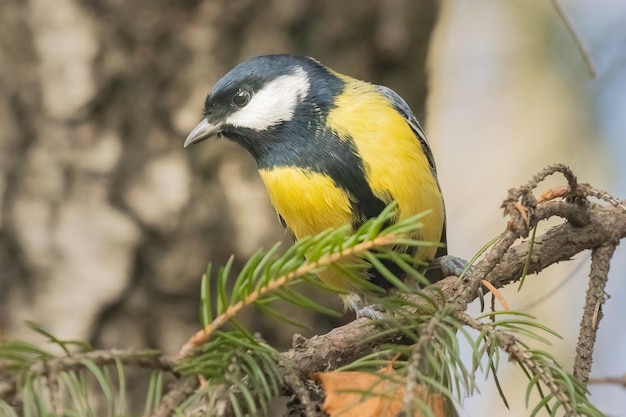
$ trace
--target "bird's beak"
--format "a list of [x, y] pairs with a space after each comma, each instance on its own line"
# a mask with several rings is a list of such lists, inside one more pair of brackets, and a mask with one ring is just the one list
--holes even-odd
[[184, 143], [184, 148], [207, 139], [215, 135], [220, 131], [221, 127], [221, 123], [215, 124], [211, 124], [204, 118], [191, 132], [186, 139]]

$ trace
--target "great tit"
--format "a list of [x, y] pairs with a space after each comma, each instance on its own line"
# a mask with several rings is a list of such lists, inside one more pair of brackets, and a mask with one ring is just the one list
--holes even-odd
[[[256, 160], [261, 178], [282, 224], [297, 239], [348, 224], [356, 228], [367, 219], [377, 216], [392, 200], [398, 203], [398, 218], [403, 219], [431, 209], [416, 237], [425, 241], [442, 242], [444, 246], [421, 246], [414, 252], [418, 259], [439, 265], [426, 276], [433, 282], [446, 275], [458, 274], [464, 265], [457, 262], [459, 258], [447, 257], [444, 201], [438, 183], [434, 158], [423, 130], [405, 101], [389, 88], [361, 81], [338, 73], [309, 57], [279, 54], [255, 57], [238, 65], [217, 82], [205, 101], [202, 120], [185, 139], [185, 147], [215, 136], [222, 136], [244, 147]], [[365, 307], [366, 292], [336, 268], [319, 273], [319, 278], [327, 285], [340, 291], [346, 307], [355, 310], [358, 316], [371, 315], [371, 309]], [[388, 281], [372, 268], [366, 275], [372, 283], [383, 288], [391, 287]]]

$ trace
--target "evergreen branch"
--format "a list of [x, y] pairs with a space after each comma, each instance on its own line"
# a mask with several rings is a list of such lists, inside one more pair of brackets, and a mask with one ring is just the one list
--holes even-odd
[[341, 259], [365, 252], [375, 248], [393, 243], [397, 237], [397, 233], [388, 233], [360, 243], [352, 247], [320, 257], [317, 261], [306, 263], [299, 267], [295, 270], [287, 274], [271, 280], [264, 286], [254, 291], [243, 299], [226, 308], [225, 312], [216, 317], [212, 322], [196, 333], [184, 344], [177, 355], [177, 359], [181, 359], [189, 355], [191, 351], [207, 342], [215, 331], [231, 320], [245, 307], [259, 301], [262, 297], [279, 289], [296, 279], [312, 273]]
[[[486, 279], [497, 287], [519, 279], [519, 274], [526, 268], [529, 273], [537, 272], [550, 264], [563, 259], [563, 247], [574, 254], [605, 240], [608, 232], [614, 236], [613, 240], [620, 240], [625, 234], [623, 205], [611, 203], [619, 208], [619, 216], [614, 216], [616, 209], [596, 205], [584, 199], [589, 195], [601, 194], [585, 184], [579, 184], [576, 178], [566, 166], [557, 164], [546, 169], [535, 176], [529, 183], [517, 190], [511, 190], [504, 206], [511, 219], [509, 226], [496, 244], [479, 263], [469, 279], [460, 283], [454, 280], [441, 281], [425, 291], [437, 300], [448, 299], [454, 301], [453, 306], [458, 311], [463, 311], [468, 303], [473, 300], [482, 279]], [[296, 338], [292, 351], [286, 352], [285, 357], [292, 360], [299, 374], [304, 377], [312, 370], [327, 368], [329, 363], [340, 366], [368, 353], [373, 348], [395, 339], [393, 331], [381, 332], [369, 326], [362, 326], [367, 320], [359, 320], [344, 327], [346, 332], [336, 329], [327, 335], [312, 339]], [[532, 192], [547, 176], [560, 171], [568, 180], [568, 192], [561, 194], [567, 201], [549, 201], [545, 199], [538, 203]], [[556, 215], [568, 219], [568, 223], [563, 224], [538, 237], [533, 256], [528, 257], [529, 249], [527, 242], [512, 247], [516, 239], [528, 235], [528, 231], [539, 221]], [[565, 244], [549, 246], [544, 244], [547, 235], [560, 237]], [[618, 227], [604, 228], [607, 219], [611, 214]], [[528, 363], [527, 367], [534, 373], [541, 375], [535, 363]], [[593, 240], [585, 240], [587, 230], [596, 232]], [[542, 380], [552, 391], [555, 387], [547, 380]], [[529, 333], [519, 326], [510, 330]], [[416, 304], [426, 304], [423, 299], [417, 299]]]
[[500, 330], [495, 326], [489, 323], [484, 323], [462, 312], [457, 311], [454, 316], [462, 323], [472, 328], [488, 335], [491, 339], [496, 341], [499, 347], [532, 373], [535, 378], [530, 380], [531, 384], [539, 380], [549, 389], [552, 395], [544, 397], [544, 399], [556, 399], [555, 406], [562, 406], [567, 415], [580, 415], [581, 413], [579, 409], [581, 405], [585, 405], [586, 399], [582, 393], [583, 389], [578, 390], [578, 398], [572, 398], [572, 391], [567, 389], [567, 385], [573, 385], [574, 378], [563, 373], [559, 376], [565, 380], [558, 379], [550, 370], [554, 370], [552, 367], [546, 366], [546, 362], [538, 359], [538, 356], [543, 356], [545, 359], [552, 360], [547, 354], [534, 352], [526, 348], [513, 336]]
[[576, 355], [574, 363], [574, 376], [583, 384], [587, 383], [591, 370], [593, 359], [593, 355], [599, 323], [603, 316], [602, 307], [609, 298], [605, 291], [605, 287], [607, 282], [610, 262], [616, 248], [616, 244], [606, 244], [592, 250], [590, 274], [583, 315], [581, 319], [579, 337], [576, 348]]
[[[586, 184], [579, 184], [566, 166], [556, 165], [543, 171], [527, 184], [523, 192], [512, 192], [513, 199], [524, 195], [525, 203], [532, 208], [534, 197], [529, 193], [549, 174], [562, 171], [569, 183], [568, 192], [558, 196], [566, 197], [566, 201], [549, 201], [545, 199], [532, 209], [529, 223], [523, 223], [526, 232], [510, 225], [497, 243], [479, 263], [469, 278], [460, 283], [457, 278], [447, 278], [432, 285], [423, 291], [437, 299], [443, 298], [453, 301], [457, 311], [464, 311], [467, 305], [475, 299], [480, 280], [486, 279], [498, 288], [518, 280], [526, 265], [528, 273], [537, 273], [553, 263], [567, 259], [584, 250], [600, 246], [607, 241], [616, 242], [626, 236], [626, 210], [624, 204]], [[301, 337], [295, 337], [294, 347], [284, 355], [297, 364], [298, 370], [303, 376], [314, 370], [326, 368], [329, 363], [341, 366], [368, 352], [395, 337], [391, 332], [387, 332], [382, 340], [372, 338], [378, 331], [372, 327], [362, 325], [368, 322], [362, 319], [336, 329], [326, 335], [314, 337], [308, 340]], [[512, 246], [517, 238], [526, 234], [538, 221], [557, 215], [570, 221], [555, 227], [536, 239], [533, 256], [529, 258], [530, 244], [525, 242]], [[599, 197], [610, 203], [613, 207], [602, 206], [581, 200], [587, 196]], [[547, 386], [555, 387], [547, 376], [538, 369], [533, 361], [530, 368], [544, 378]], [[516, 209], [512, 216], [522, 217]], [[367, 339], [367, 345], [358, 343]]]
[[99, 366], [112, 365], [119, 361], [121, 364], [135, 366], [155, 370], [160, 370], [174, 373], [174, 361], [161, 355], [160, 351], [148, 350], [138, 351], [113, 349], [111, 350], [98, 350], [84, 353], [72, 354], [71, 356], [55, 358], [43, 361], [37, 361], [28, 367], [27, 372], [32, 377], [44, 376], [50, 373], [56, 373], [73, 371], [85, 368], [87, 361]]
[[[58, 391], [59, 375], [63, 373], [69, 373], [87, 368], [98, 377], [98, 373], [94, 373], [100, 367], [118, 364], [134, 366], [155, 370], [160, 370], [176, 374], [173, 360], [163, 356], [159, 351], [149, 350], [100, 350], [78, 353], [72, 353], [68, 356], [55, 357], [42, 350], [29, 350], [27, 344], [8, 342], [4, 345], [0, 345], [0, 357], [11, 358], [15, 359], [5, 359], [1, 367], [6, 369], [0, 376], [0, 400], [12, 401], [20, 391], [17, 386], [27, 381], [32, 381], [44, 376], [47, 381], [50, 402], [55, 409], [57, 402], [56, 394]], [[16, 378], [5, 372], [11, 369], [20, 373], [24, 378]], [[107, 386], [100, 379], [100, 385], [103, 389]], [[32, 356], [24, 356], [24, 352], [30, 352]], [[21, 348], [22, 355], [17, 354]]]
[[[538, 273], [552, 264], [572, 257], [582, 251], [592, 249], [608, 241], [618, 241], [626, 236], [626, 213], [619, 208], [592, 205], [589, 209], [590, 223], [583, 227], [577, 227], [569, 223], [558, 225], [537, 237], [528, 269], [529, 273]], [[395, 335], [389, 334], [377, 341], [370, 340], [365, 344], [359, 344], [365, 339], [372, 336], [377, 330], [375, 326], [366, 326], [373, 323], [364, 317], [334, 329], [324, 335], [320, 335], [307, 339], [299, 335], [295, 335], [292, 349], [284, 353], [288, 359], [297, 364], [296, 368], [303, 377], [316, 370], [326, 368], [329, 362], [339, 367], [363, 355], [382, 344], [393, 340]], [[438, 299], [442, 297], [455, 302], [459, 311], [465, 311], [468, 304], [477, 298], [478, 285], [474, 286], [473, 281], [487, 278], [496, 288], [500, 288], [519, 279], [527, 259], [529, 248], [528, 242], [522, 242], [508, 249], [492, 270], [484, 271], [481, 265], [489, 256], [479, 262], [473, 273], [467, 279], [460, 283], [457, 277], [449, 277], [435, 283], [422, 291]], [[564, 201], [557, 204], [546, 204], [538, 206], [538, 212], [547, 218], [550, 212], [555, 215], [570, 210]], [[581, 210], [577, 205], [571, 210]], [[426, 304], [418, 299], [414, 302]]]

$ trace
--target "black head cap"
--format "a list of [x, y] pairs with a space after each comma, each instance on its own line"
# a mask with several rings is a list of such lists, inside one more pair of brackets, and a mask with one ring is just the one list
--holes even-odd
[[291, 120], [300, 107], [307, 106], [318, 109], [330, 109], [335, 96], [342, 90], [343, 82], [325, 67], [312, 58], [282, 54], [255, 57], [239, 64], [218, 81], [206, 99], [203, 112], [204, 120], [194, 129], [185, 142], [185, 146], [202, 141], [213, 135], [220, 134], [241, 144], [256, 155], [259, 146], [264, 146], [262, 139], [272, 139], [271, 131]]

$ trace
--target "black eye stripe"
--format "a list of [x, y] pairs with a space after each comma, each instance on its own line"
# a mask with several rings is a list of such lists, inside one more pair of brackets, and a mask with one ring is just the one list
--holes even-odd
[[247, 90], [240, 90], [235, 93], [235, 94], [232, 99], [232, 103], [237, 107], [242, 107], [246, 105], [250, 100], [251, 95], [250, 94]]

